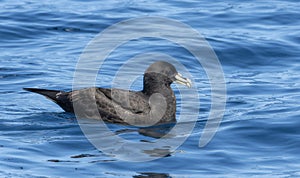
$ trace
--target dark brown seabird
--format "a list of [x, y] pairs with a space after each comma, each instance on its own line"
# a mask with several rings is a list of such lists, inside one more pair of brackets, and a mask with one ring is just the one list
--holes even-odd
[[176, 122], [176, 98], [170, 85], [175, 82], [191, 87], [191, 82], [188, 78], [183, 78], [181, 74], [177, 72], [174, 66], [167, 62], [159, 61], [150, 65], [144, 73], [143, 86], [143, 91], [133, 91], [120, 89], [98, 88], [89, 88], [67, 92], [57, 90], [53, 90], [30, 88], [24, 88], [24, 90], [37, 93], [42, 95], [53, 101], [61, 107], [64, 111], [78, 114], [79, 112], [80, 117], [87, 118], [99, 119], [99, 113], [102, 120], [108, 122], [130, 125], [145, 126]]

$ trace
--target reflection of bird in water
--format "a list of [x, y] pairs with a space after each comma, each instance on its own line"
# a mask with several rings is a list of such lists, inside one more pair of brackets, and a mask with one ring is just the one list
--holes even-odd
[[142, 126], [146, 126], [164, 123], [176, 122], [176, 99], [173, 91], [170, 86], [173, 81], [191, 87], [191, 80], [184, 78], [178, 73], [173, 65], [169, 63], [161, 61], [159, 61], [150, 65], [144, 74], [143, 89], [142, 91], [131, 91], [119, 89], [97, 88], [89, 88], [67, 92], [55, 90], [51, 90], [30, 88], [24, 88], [25, 90], [37, 93], [45, 96], [57, 104], [67, 112], [74, 112], [81, 117], [99, 119], [99, 113], [102, 120], [113, 123], [128, 124]]
[[171, 178], [171, 177], [169, 174], [161, 173], [146, 172], [144, 172], [146, 173], [140, 173], [140, 175], [134, 175], [133, 178]]
[[[145, 127], [131, 128], [122, 129], [115, 131], [115, 134], [120, 135], [120, 134], [135, 133], [135, 132], [139, 134], [144, 136], [153, 138], [158, 139], [164, 136], [166, 136], [175, 125], [176, 124], [160, 124], [162, 125], [157, 125], [149, 127]], [[146, 142], [150, 142], [152, 141], [142, 140], [141, 141]], [[168, 137], [170, 137], [175, 136], [169, 134]]]

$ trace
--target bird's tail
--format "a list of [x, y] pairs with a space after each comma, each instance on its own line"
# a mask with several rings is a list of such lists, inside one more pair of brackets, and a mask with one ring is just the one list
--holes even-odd
[[24, 90], [40, 94], [55, 102], [55, 103], [59, 102], [57, 100], [57, 94], [61, 92], [62, 91], [56, 90], [41, 89], [33, 88], [23, 88]]

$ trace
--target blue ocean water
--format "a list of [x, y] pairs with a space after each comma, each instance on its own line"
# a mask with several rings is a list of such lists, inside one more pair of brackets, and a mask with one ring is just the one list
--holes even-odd
[[[299, 177], [300, 119], [299, 95], [300, 79], [300, 21], [299, 2], [295, 0], [249, 1], [197, 1], [189, 0], [184, 2], [155, 0], [151, 2], [143, 1], [83, 1], [79, 0], [65, 1], [32, 1], [2, 0], [0, 4], [0, 99], [0, 177], [69, 177], [73, 176], [94, 177], [204, 177]], [[200, 105], [200, 114], [192, 134], [177, 150], [162, 158], [147, 162], [128, 162], [120, 160], [111, 155], [107, 155], [95, 148], [86, 138], [73, 115], [66, 113], [53, 103], [38, 95], [23, 91], [22, 87], [34, 87], [67, 90], [72, 88], [73, 76], [79, 56], [90, 41], [100, 32], [111, 25], [127, 19], [146, 16], [167, 17], [189, 25], [203, 35], [215, 51], [223, 68], [227, 87], [227, 103], [224, 117], [216, 134], [208, 145], [202, 148], [197, 147], [210, 109], [210, 84], [205, 76], [194, 76], [194, 80], [199, 87]], [[104, 77], [97, 80], [99, 86], [109, 86], [116, 69], [140, 51], [153, 52], [157, 51], [178, 56], [188, 69], [194, 70], [197, 65], [187, 52], [170, 46], [148, 45], [148, 40], [137, 43], [132, 43], [112, 54], [111, 58], [102, 71]], [[127, 139], [140, 141], [140, 134], [132, 134]], [[140, 89], [141, 77], [134, 83], [133, 89]], [[111, 127], [123, 129], [123, 126], [112, 125]], [[144, 50], [143, 45], [150, 47]]]

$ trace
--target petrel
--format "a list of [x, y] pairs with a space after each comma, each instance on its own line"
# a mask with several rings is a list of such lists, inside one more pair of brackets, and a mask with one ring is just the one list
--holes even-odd
[[145, 71], [143, 79], [143, 89], [140, 91], [135, 91], [113, 88], [100, 88], [96, 87], [88, 88], [66, 92], [65, 91], [31, 88], [23, 88], [25, 90], [43, 95], [60, 106], [64, 111], [74, 113], [78, 116], [84, 118], [101, 119], [106, 122], [130, 125], [145, 126], [176, 122], [176, 98], [170, 84], [175, 82], [191, 87], [191, 81], [180, 74], [172, 64], [162, 61], [157, 61], [150, 65]]

